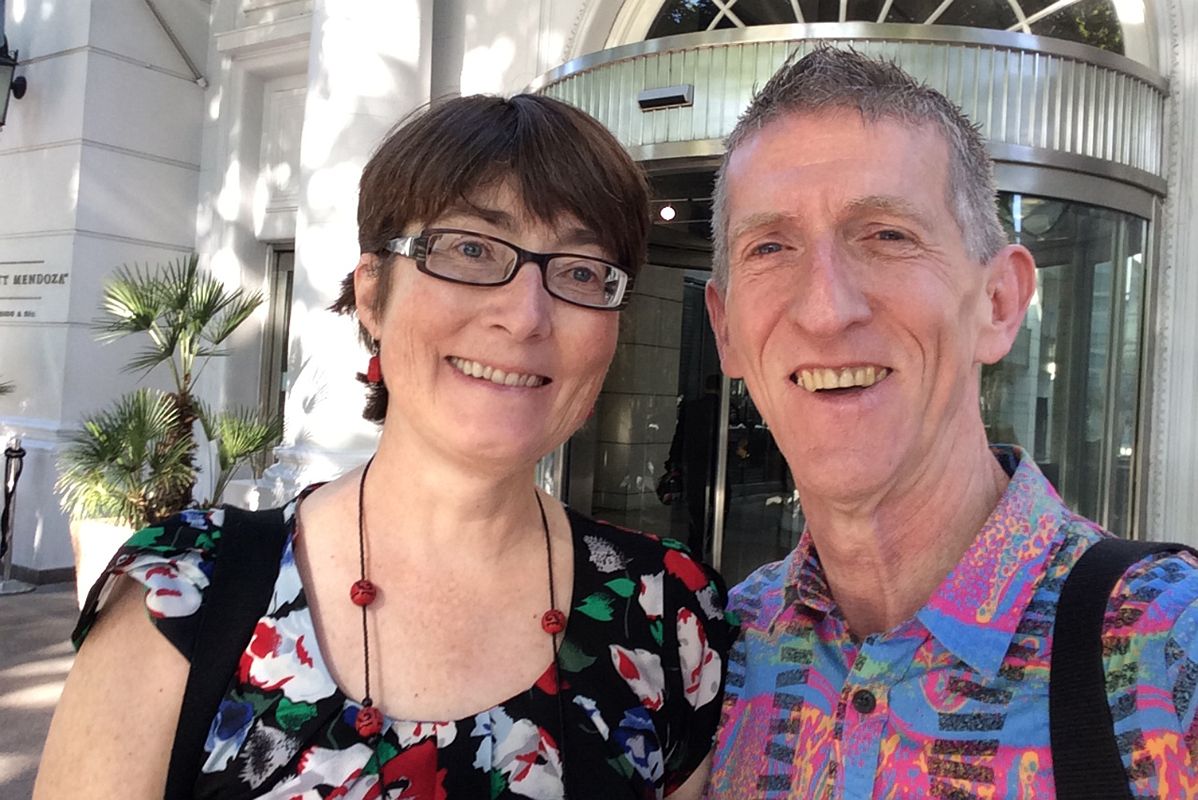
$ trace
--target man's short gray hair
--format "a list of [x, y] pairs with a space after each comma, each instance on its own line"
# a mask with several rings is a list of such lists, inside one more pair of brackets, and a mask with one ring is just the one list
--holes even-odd
[[977, 126], [967, 119], [961, 110], [941, 93], [915, 80], [892, 61], [876, 60], [850, 49], [821, 46], [798, 60], [790, 59], [756, 94], [727, 139], [723, 161], [716, 178], [713, 200], [713, 277], [718, 287], [726, 288], [729, 274], [728, 243], [727, 165], [736, 148], [767, 125], [783, 116], [857, 110], [866, 122], [893, 120], [912, 126], [930, 126], [939, 131], [949, 147], [947, 202], [964, 237], [969, 256], [983, 264], [1008, 243], [998, 218], [992, 161]]

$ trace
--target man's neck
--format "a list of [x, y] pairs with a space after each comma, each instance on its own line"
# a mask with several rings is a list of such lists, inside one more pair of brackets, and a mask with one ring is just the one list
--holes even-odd
[[968, 549], [995, 508], [1010, 480], [982, 439], [981, 446], [963, 448], [955, 457], [933, 461], [910, 485], [857, 507], [804, 502], [808, 526], [833, 596], [854, 635], [861, 637], [890, 630], [912, 617], [925, 604]]

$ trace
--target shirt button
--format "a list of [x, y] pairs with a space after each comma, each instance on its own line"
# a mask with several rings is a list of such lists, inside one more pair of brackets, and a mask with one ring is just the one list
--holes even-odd
[[871, 713], [875, 710], [877, 703], [875, 695], [870, 691], [866, 689], [859, 689], [853, 694], [851, 702], [855, 710], [862, 715], [867, 715]]

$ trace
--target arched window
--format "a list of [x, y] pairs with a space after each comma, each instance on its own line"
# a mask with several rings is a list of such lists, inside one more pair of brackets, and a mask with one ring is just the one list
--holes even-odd
[[649, 29], [647, 39], [709, 30], [777, 24], [822, 22], [870, 22], [960, 26], [1015, 31], [1077, 42], [1120, 54], [1124, 53], [1123, 35], [1117, 11], [1112, 0], [666, 0]]

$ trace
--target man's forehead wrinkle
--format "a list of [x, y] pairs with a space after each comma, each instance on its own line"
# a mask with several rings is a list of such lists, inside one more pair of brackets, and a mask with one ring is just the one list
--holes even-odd
[[929, 224], [932, 216], [917, 204], [904, 197], [889, 195], [879, 195], [875, 194], [852, 199], [846, 203], [846, 210], [851, 213], [876, 211], [909, 218], [922, 224]]
[[751, 214], [735, 223], [731, 233], [730, 239], [734, 241], [746, 233], [758, 228], [770, 226], [779, 222], [799, 219], [796, 213], [786, 213], [779, 211], [764, 211]]

